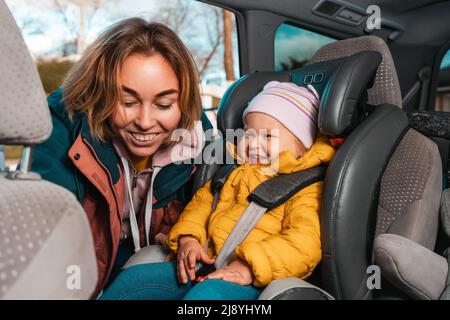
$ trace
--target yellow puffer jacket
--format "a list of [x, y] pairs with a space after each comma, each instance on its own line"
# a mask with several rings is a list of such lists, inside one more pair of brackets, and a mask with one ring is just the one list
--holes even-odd
[[[255, 279], [253, 284], [258, 287], [266, 286], [271, 280], [289, 277], [307, 278], [321, 260], [321, 248], [319, 218], [323, 182], [317, 182], [301, 190], [283, 204], [269, 211], [265, 214], [243, 242], [236, 250], [236, 256], [245, 261], [251, 266]], [[210, 190], [210, 181], [197, 191], [190, 203], [186, 206], [178, 221], [173, 227], [166, 242], [173, 251], [178, 252], [178, 238], [182, 235], [190, 235], [199, 240], [201, 244], [205, 245], [208, 237], [210, 246], [209, 254], [214, 258], [219, 251], [236, 223], [249, 204], [247, 197], [259, 184], [271, 177], [259, 170], [268, 165], [259, 165], [241, 164], [229, 176], [222, 189], [216, 210], [210, 215], [213, 196]], [[307, 169], [330, 161], [334, 155], [334, 150], [326, 136], [320, 136], [312, 146], [300, 159], [296, 159], [291, 152], [286, 151], [281, 153], [279, 157], [279, 173], [285, 174]]]

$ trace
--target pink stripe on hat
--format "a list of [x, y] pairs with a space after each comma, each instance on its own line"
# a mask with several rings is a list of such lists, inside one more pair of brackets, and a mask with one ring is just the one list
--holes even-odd
[[262, 92], [261, 94], [276, 96], [280, 97], [280, 98], [285, 100], [292, 105], [297, 108], [315, 123], [316, 123], [316, 119], [306, 110], [300, 106], [300, 105], [293, 102], [292, 100], [285, 96], [277, 93], [271, 92], [272, 93], [267, 92], [267, 93]]
[[320, 101], [318, 93], [313, 86], [301, 87], [289, 82], [285, 82], [271, 81], [265, 85], [262, 91], [253, 98], [243, 113], [243, 117], [244, 123], [246, 115], [252, 112], [259, 112], [264, 113], [274, 118], [280, 122], [296, 136], [308, 150], [311, 147], [315, 139], [317, 130], [317, 120]]
[[[319, 106], [320, 100], [321, 99], [317, 98], [319, 95], [312, 85], [307, 85], [311, 87], [311, 88], [306, 88], [300, 87], [295, 84], [288, 82], [284, 82], [284, 84], [289, 84], [292, 86], [296, 86], [292, 89], [288, 89], [288, 88], [289, 87], [285, 86], [284, 90], [289, 91], [295, 93], [297, 93], [299, 87], [300, 88], [306, 90], [310, 90], [312, 89], [314, 94], [314, 98], [312, 99], [311, 100], [311, 95], [308, 93], [303, 96], [306, 99], [308, 99], [311, 105], [312, 106], [318, 110], [319, 110]], [[316, 96], [317, 93], [317, 97]]]

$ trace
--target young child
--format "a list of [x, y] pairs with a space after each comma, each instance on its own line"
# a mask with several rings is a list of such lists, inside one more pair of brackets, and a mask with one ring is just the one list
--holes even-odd
[[[291, 83], [271, 81], [250, 103], [243, 114], [245, 136], [234, 149], [234, 156], [241, 162], [228, 177], [221, 191], [216, 209], [211, 213], [213, 195], [210, 190], [211, 181], [197, 191], [168, 235], [167, 244], [177, 255], [177, 264], [169, 262], [134, 266], [122, 272], [121, 278], [132, 272], [148, 274], [144, 285], [140, 277], [129, 275], [127, 279], [123, 279], [124, 288], [114, 288], [123, 294], [119, 298], [171, 299], [256, 299], [263, 288], [273, 280], [288, 277], [308, 278], [321, 259], [319, 215], [323, 182], [317, 182], [299, 191], [283, 204], [267, 212], [235, 251], [235, 258], [226, 267], [210, 273], [203, 281], [193, 286], [192, 281], [196, 279], [195, 268], [196, 263], [213, 264], [217, 255], [232, 229], [249, 204], [247, 197], [258, 185], [277, 174], [287, 174], [314, 167], [330, 161], [335, 153], [326, 136], [316, 138], [319, 96], [312, 86], [305, 88]], [[271, 166], [276, 163], [277, 172], [260, 170]], [[208, 241], [209, 247], [206, 252], [205, 246]]]

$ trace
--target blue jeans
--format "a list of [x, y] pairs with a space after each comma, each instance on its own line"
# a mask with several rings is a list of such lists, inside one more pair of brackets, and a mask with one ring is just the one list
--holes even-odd
[[256, 288], [251, 285], [247, 286], [243, 286], [217, 279], [206, 280], [195, 285], [190, 282], [186, 285], [179, 283], [176, 270], [176, 263], [172, 262], [161, 262], [163, 263], [143, 264], [133, 266], [122, 271], [100, 297], [101, 300], [204, 300], [256, 300], [262, 290]]

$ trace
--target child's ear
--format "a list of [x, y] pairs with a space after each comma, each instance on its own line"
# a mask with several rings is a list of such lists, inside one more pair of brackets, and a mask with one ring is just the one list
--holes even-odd
[[296, 142], [297, 155], [298, 155], [297, 159], [303, 156], [304, 154], [307, 150], [307, 149], [299, 139], [296, 139], [297, 144]]

